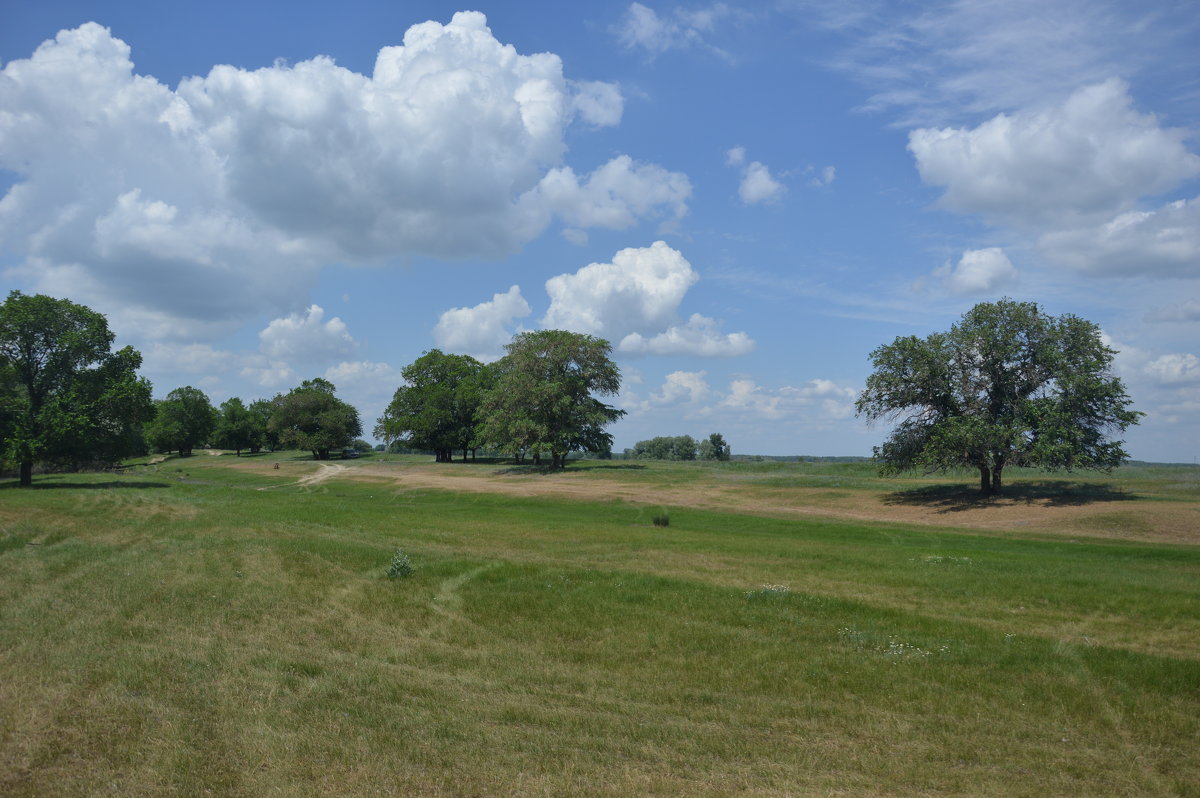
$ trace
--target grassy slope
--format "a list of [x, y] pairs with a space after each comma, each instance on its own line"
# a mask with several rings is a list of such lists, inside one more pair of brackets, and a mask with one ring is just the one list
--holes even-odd
[[[137, 473], [45, 479], [43, 490], [0, 489], [0, 794], [447, 795], [699, 795], [892, 794], [1097, 795], [1200, 794], [1200, 548], [1105, 541], [1050, 541], [891, 525], [785, 520], [672, 508], [669, 528], [652, 528], [648, 507], [434, 491], [400, 492], [385, 484], [344, 481], [257, 491], [282, 480], [232, 471], [226, 458], [196, 458]], [[837, 482], [840, 490], [871, 490], [870, 474], [859, 466], [732, 464], [731, 473], [779, 490], [798, 480]], [[595, 475], [665, 485], [707, 478], [703, 469], [655, 466]], [[1189, 500], [1174, 472], [1116, 477], [1124, 487]], [[413, 556], [417, 576], [398, 582], [382, 576], [397, 545]]]

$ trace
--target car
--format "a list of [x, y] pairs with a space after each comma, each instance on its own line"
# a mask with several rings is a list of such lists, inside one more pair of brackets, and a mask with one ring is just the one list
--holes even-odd
[[358, 458], [360, 453], [355, 449], [350, 448], [343, 450], [342, 455], [343, 459], [354, 459]]

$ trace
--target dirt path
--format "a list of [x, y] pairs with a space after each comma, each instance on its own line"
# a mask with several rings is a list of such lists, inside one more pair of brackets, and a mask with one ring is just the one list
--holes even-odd
[[600, 475], [593, 471], [550, 474], [505, 474], [446, 465], [393, 465], [360, 463], [355, 465], [321, 464], [317, 471], [288, 484], [310, 487], [334, 478], [367, 480], [391, 484], [402, 490], [425, 489], [472, 493], [493, 493], [529, 497], [548, 497], [586, 501], [621, 501], [655, 507], [682, 507], [780, 517], [809, 517], [871, 522], [887, 521], [910, 524], [1081, 537], [1200, 544], [1200, 503], [1103, 499], [1065, 503], [1047, 499], [1000, 498], [981, 503], [897, 501], [892, 493], [867, 489], [841, 490], [809, 487], [773, 487], [748, 481], [722, 481], [719, 476], [682, 485], [666, 486]]
[[339, 475], [348, 470], [346, 466], [334, 464], [321, 464], [316, 472], [302, 477], [296, 481], [296, 484], [306, 487], [311, 487], [329, 480]]

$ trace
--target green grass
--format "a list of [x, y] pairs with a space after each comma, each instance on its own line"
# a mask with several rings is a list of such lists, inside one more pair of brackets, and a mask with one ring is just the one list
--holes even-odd
[[[284, 485], [306, 466], [275, 456], [293, 470], [259, 477], [227, 467], [234, 458], [197, 457], [107, 474], [39, 478], [33, 491], [0, 486], [0, 794], [7, 795], [982, 795], [1200, 795], [1200, 547], [1094, 539], [1050, 540], [901, 525], [789, 520], [670, 507], [670, 527], [651, 524], [663, 507], [395, 488], [387, 483], [334, 480], [308, 489]], [[665, 485], [712, 479], [847, 481], [838, 490], [885, 490], [857, 465], [735, 463], [604, 470], [588, 463], [584, 476]], [[1121, 490], [1193, 500], [1178, 469], [1108, 477]], [[412, 557], [413, 577], [389, 580], [385, 573], [398, 547]]]

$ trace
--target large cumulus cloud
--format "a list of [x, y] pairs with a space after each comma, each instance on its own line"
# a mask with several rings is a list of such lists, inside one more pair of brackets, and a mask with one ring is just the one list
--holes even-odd
[[909, 134], [909, 146], [924, 181], [946, 187], [941, 203], [952, 210], [980, 214], [992, 220], [1038, 229], [1103, 221], [1131, 208], [1139, 197], [1160, 194], [1200, 174], [1200, 158], [1184, 147], [1185, 131], [1161, 128], [1154, 116], [1135, 111], [1125, 82], [1114, 79], [1080, 89], [1059, 106], [998, 115], [974, 128], [916, 129]]
[[19, 179], [0, 203], [0, 240], [41, 284], [69, 283], [104, 306], [120, 306], [128, 317], [152, 322], [163, 313], [181, 320], [239, 319], [254, 309], [295, 310], [303, 305], [319, 267], [325, 263], [375, 261], [410, 255], [443, 257], [504, 257], [541, 233], [558, 217], [575, 226], [627, 227], [647, 218], [676, 218], [684, 213], [691, 186], [683, 175], [621, 155], [580, 175], [564, 163], [566, 129], [576, 119], [589, 126], [614, 125], [621, 115], [620, 91], [611, 84], [568, 81], [556, 54], [523, 55], [494, 38], [482, 14], [463, 11], [446, 24], [428, 22], [409, 28], [401, 45], [381, 49], [371, 76], [346, 70], [327, 57], [250, 71], [225, 65], [171, 87], [135, 72], [130, 47], [96, 23], [61, 32], [27, 59], [12, 61], [0, 73], [0, 162]]

